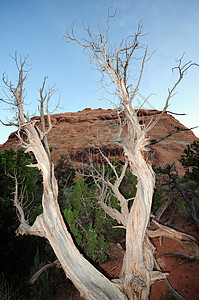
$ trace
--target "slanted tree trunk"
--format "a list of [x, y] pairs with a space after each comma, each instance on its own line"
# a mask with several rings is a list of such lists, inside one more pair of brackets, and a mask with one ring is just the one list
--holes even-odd
[[[25, 147], [27, 152], [32, 151], [37, 161], [37, 165], [31, 165], [31, 167], [37, 167], [41, 170], [43, 177], [43, 188], [44, 188], [42, 201], [43, 213], [37, 217], [33, 225], [31, 227], [23, 216], [21, 219], [21, 223], [17, 232], [19, 234], [30, 234], [44, 237], [48, 240], [54, 251], [66, 275], [73, 283], [79, 291], [81, 295], [87, 299], [111, 299], [115, 300], [126, 299], [125, 295], [118, 289], [114, 283], [109, 280], [87, 261], [78, 250], [73, 241], [70, 234], [67, 229], [61, 214], [57, 200], [58, 190], [57, 182], [54, 173], [53, 166], [49, 159], [48, 152], [42, 143], [35, 128], [35, 123], [31, 121], [27, 124], [25, 124], [19, 129], [24, 131], [29, 139], [25, 144], [21, 138], [22, 143]], [[15, 195], [15, 202], [17, 207], [17, 195]]]
[[[84, 258], [75, 245], [70, 234], [67, 229], [60, 211], [57, 199], [58, 193], [58, 188], [56, 179], [54, 175], [54, 167], [51, 161], [49, 148], [46, 136], [52, 126], [50, 119], [50, 113], [48, 110], [49, 101], [54, 89], [51, 89], [43, 96], [46, 79], [45, 77], [40, 93], [41, 117], [41, 129], [37, 124], [37, 120], [30, 120], [28, 116], [24, 114], [23, 104], [24, 96], [24, 89], [23, 84], [27, 77], [24, 73], [27, 56], [19, 65], [16, 54], [15, 59], [19, 74], [19, 78], [16, 87], [10, 83], [3, 77], [4, 83], [12, 95], [9, 101], [4, 101], [16, 109], [16, 117], [17, 123], [12, 125], [18, 126], [18, 137], [21, 142], [22, 146], [26, 148], [26, 152], [33, 152], [37, 163], [28, 167], [36, 167], [41, 170], [43, 178], [43, 191], [42, 204], [43, 210], [42, 214], [38, 216], [31, 227], [25, 217], [23, 210], [23, 204], [18, 197], [18, 183], [16, 177], [16, 186], [14, 196], [14, 204], [17, 210], [20, 221], [20, 225], [17, 231], [17, 235], [22, 234], [27, 234], [39, 236], [46, 238], [52, 247], [66, 275], [73, 283], [79, 291], [82, 296], [88, 300], [101, 299], [105, 300], [110, 299], [114, 300], [127, 299], [125, 295], [120, 290], [117, 285], [109, 280]], [[46, 100], [46, 110], [48, 118], [48, 130], [45, 125], [44, 112], [44, 103]]]

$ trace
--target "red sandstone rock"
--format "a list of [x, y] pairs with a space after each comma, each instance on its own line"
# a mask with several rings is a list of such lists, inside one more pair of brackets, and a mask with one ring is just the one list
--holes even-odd
[[[111, 109], [105, 110], [100, 108], [93, 110], [87, 108], [82, 111], [79, 111], [75, 113], [65, 113], [52, 115], [53, 128], [48, 135], [49, 146], [53, 148], [52, 157], [53, 161], [56, 163], [61, 154], [65, 154], [72, 162], [74, 167], [77, 168], [81, 167], [83, 161], [87, 161], [87, 156], [91, 147], [96, 144], [103, 149], [106, 153], [110, 153], [112, 157], [121, 158], [121, 150], [113, 144], [113, 139], [114, 135], [117, 131], [118, 119], [116, 111]], [[197, 139], [192, 131], [182, 131], [159, 143], [154, 145], [152, 148], [154, 153], [154, 164], [159, 165], [163, 165], [169, 162], [175, 162], [178, 170], [182, 175], [184, 169], [178, 161], [186, 145]], [[169, 114], [165, 112], [160, 120], [149, 134], [149, 137], [153, 139], [157, 139], [167, 135], [175, 129], [174, 125], [185, 129], [186, 127]], [[155, 110], [140, 110], [139, 113], [140, 122], [143, 124], [147, 124], [152, 118], [154, 119], [162, 112]], [[4, 151], [4, 149], [15, 148], [21, 147], [14, 132], [9, 137], [7, 142], [0, 147], [0, 151]]]

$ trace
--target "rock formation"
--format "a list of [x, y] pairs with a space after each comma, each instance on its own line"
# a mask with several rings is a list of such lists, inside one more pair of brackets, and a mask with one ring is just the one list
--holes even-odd
[[[82, 164], [88, 162], [88, 155], [91, 148], [96, 152], [95, 145], [99, 146], [105, 153], [120, 160], [122, 154], [120, 149], [113, 144], [113, 138], [118, 128], [118, 118], [116, 110], [108, 109], [109, 110], [98, 109], [92, 110], [89, 108], [83, 109], [85, 110], [72, 113], [52, 114], [52, 121], [53, 127], [51, 131], [48, 135], [49, 146], [52, 148], [52, 158], [55, 164], [62, 154], [66, 155], [75, 168], [81, 168]], [[177, 133], [159, 143], [155, 144], [152, 148], [154, 159], [154, 164], [159, 165], [163, 165], [169, 162], [175, 162], [178, 170], [182, 175], [183, 169], [178, 160], [187, 144], [191, 143], [198, 138], [196, 138], [192, 131], [181, 131]], [[149, 134], [150, 139], [158, 139], [167, 135], [178, 127], [185, 129], [187, 128], [179, 122], [171, 115], [165, 112], [160, 120]], [[155, 119], [162, 112], [155, 110], [140, 110], [139, 113], [140, 124], [147, 124], [152, 118]], [[9, 137], [6, 143], [0, 146], [0, 151], [11, 148], [19, 148], [20, 144], [14, 131]]]

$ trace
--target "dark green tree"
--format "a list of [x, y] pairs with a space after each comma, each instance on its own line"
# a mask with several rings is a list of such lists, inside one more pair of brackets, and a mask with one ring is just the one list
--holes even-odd
[[38, 213], [39, 208], [38, 201], [41, 196], [42, 191], [41, 184], [41, 180], [38, 169], [34, 168], [30, 168], [26, 167], [33, 162], [33, 158], [28, 154], [25, 153], [23, 148], [21, 148], [16, 151], [12, 148], [0, 153], [0, 241], [0, 273], [3, 273], [9, 285], [14, 289], [24, 284], [24, 283], [30, 275], [30, 271], [39, 242], [42, 249], [41, 242], [45, 247], [45, 241], [41, 241], [41, 239], [31, 236], [24, 236], [16, 237], [15, 232], [19, 226], [15, 208], [13, 205], [13, 193], [15, 186], [15, 181], [14, 177], [18, 176], [19, 187], [18, 185], [19, 192], [19, 196], [22, 192], [26, 204], [25, 211], [29, 216], [30, 219], [35, 219], [39, 212]]
[[89, 257], [94, 261], [104, 261], [107, 257], [105, 253], [108, 249], [109, 245], [107, 241], [105, 241], [106, 229], [108, 226], [113, 225], [113, 221], [108, 217], [104, 213], [97, 204], [95, 186], [89, 187], [84, 181], [81, 177], [75, 182], [74, 189], [71, 195], [70, 200], [66, 202], [64, 213], [64, 217], [68, 224], [77, 244], [86, 254]]
[[185, 169], [186, 171], [186, 176], [194, 180], [199, 181], [199, 141], [195, 141], [191, 144], [187, 145], [187, 146], [184, 151], [184, 153], [181, 157], [180, 161]]
[[197, 230], [199, 231], [199, 205], [198, 196], [196, 192], [197, 182], [195, 181], [187, 175], [179, 178], [179, 176], [174, 163], [172, 164], [166, 164], [162, 169], [161, 167], [155, 168], [156, 174], [156, 193], [153, 195], [158, 194], [154, 198], [154, 202], [153, 206], [155, 215], [158, 220], [168, 208], [172, 209], [172, 213], [169, 219], [169, 224], [175, 225], [176, 212], [179, 211], [181, 215], [186, 221], [185, 223], [189, 224], [190, 222], [194, 221]]
[[19, 190], [20, 188], [19, 194], [24, 187], [26, 187], [25, 197], [30, 201], [34, 198], [35, 203], [41, 195], [41, 179], [39, 170], [36, 168], [30, 168], [26, 167], [33, 162], [33, 158], [28, 154], [25, 153], [23, 147], [15, 151], [12, 147], [10, 149], [0, 153], [0, 196], [4, 198], [4, 199], [8, 198], [12, 199], [13, 197], [12, 193], [13, 193], [15, 186], [15, 178], [16, 174], [18, 179], [19, 185]]

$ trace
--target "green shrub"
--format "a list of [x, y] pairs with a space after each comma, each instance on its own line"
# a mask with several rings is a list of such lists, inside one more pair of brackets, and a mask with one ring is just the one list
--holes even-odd
[[[85, 172], [86, 174], [85, 181], [81, 178], [77, 180], [74, 186], [73, 191], [70, 196], [70, 200], [66, 200], [64, 212], [64, 216], [76, 241], [76, 242], [92, 260], [102, 262], [107, 259], [106, 252], [108, 250], [110, 242], [116, 242], [117, 236], [120, 235], [124, 235], [124, 229], [116, 229], [112, 227], [117, 225], [117, 222], [108, 216], [101, 208], [97, 200], [98, 192], [97, 186], [94, 183], [92, 176], [89, 176], [90, 172], [88, 167]], [[126, 199], [135, 197], [137, 180], [135, 176], [128, 170], [127, 170], [124, 178], [120, 186], [120, 191]], [[108, 205], [114, 208], [120, 210], [120, 206], [118, 200], [111, 192], [106, 199]], [[115, 183], [116, 177], [111, 167], [107, 164], [105, 167], [105, 176], [108, 177], [109, 181]], [[119, 176], [122, 171], [121, 165], [117, 164], [116, 162], [112, 162], [114, 165]], [[98, 166], [98, 171], [101, 172], [102, 166]], [[133, 200], [129, 201], [129, 205], [132, 205]]]
[[15, 151], [12, 147], [11, 149], [0, 152], [0, 197], [5, 198], [13, 198], [13, 192], [15, 185], [15, 179], [13, 178], [16, 174], [18, 180], [19, 186], [19, 196], [22, 189], [26, 188], [24, 196], [26, 198], [23, 200], [31, 202], [33, 198], [35, 203], [39, 201], [42, 193], [42, 179], [40, 175], [40, 171], [36, 168], [30, 168], [26, 166], [34, 162], [33, 158], [29, 154], [25, 153], [25, 149], [21, 148]]
[[194, 180], [199, 181], [199, 142], [197, 141], [195, 141], [191, 144], [187, 145], [187, 146], [184, 151], [184, 153], [181, 157], [180, 161], [185, 169], [186, 171], [186, 176]]
[[81, 178], [76, 181], [70, 200], [66, 202], [66, 206], [64, 210], [64, 216], [70, 228], [71, 232], [74, 237], [76, 242], [83, 250], [92, 260], [103, 262], [107, 257], [105, 253], [108, 249], [109, 245], [107, 241], [105, 241], [105, 225], [112, 224], [112, 220], [108, 217], [106, 217], [103, 211], [98, 207], [97, 202], [95, 198], [95, 191], [94, 187], [89, 188], [82, 178]]

